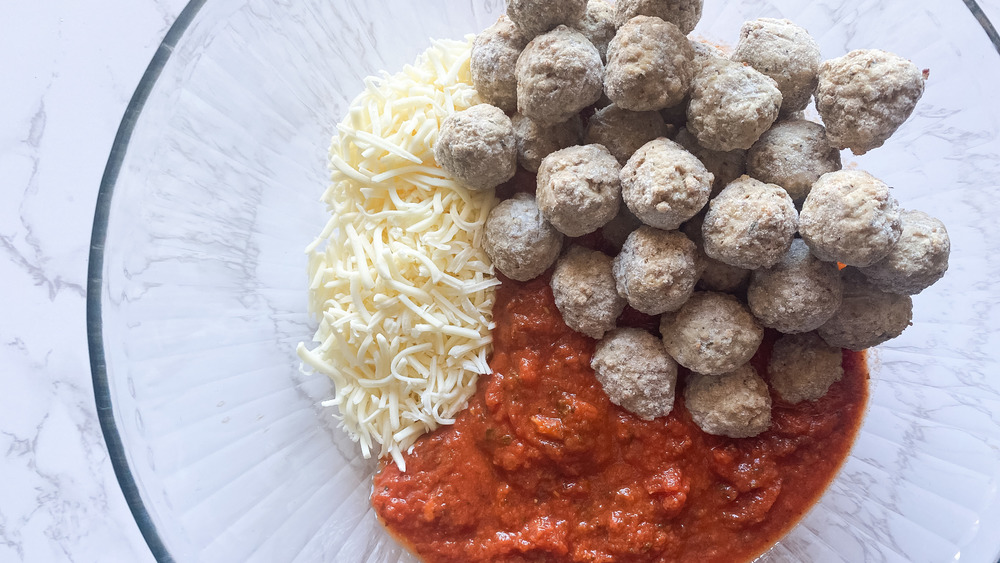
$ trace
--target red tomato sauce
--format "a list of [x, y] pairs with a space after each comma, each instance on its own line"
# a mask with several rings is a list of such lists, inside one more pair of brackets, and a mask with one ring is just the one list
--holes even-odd
[[[864, 354], [844, 351], [845, 376], [820, 400], [792, 406], [774, 396], [771, 430], [755, 438], [735, 439], [707, 435], [695, 426], [680, 399], [686, 372], [680, 371], [676, 406], [669, 416], [646, 422], [609, 402], [589, 365], [595, 341], [564, 326], [545, 277], [525, 283], [505, 281], [496, 294], [493, 375], [482, 378], [474, 396], [455, 424], [424, 436], [406, 457], [407, 471], [401, 473], [394, 464], [385, 465], [375, 478], [371, 503], [387, 528], [428, 563], [511, 562], [734, 562], [751, 560], [777, 541], [818, 499], [849, 452], [866, 407], [868, 378]], [[752, 361], [763, 375], [773, 340], [772, 334]]]

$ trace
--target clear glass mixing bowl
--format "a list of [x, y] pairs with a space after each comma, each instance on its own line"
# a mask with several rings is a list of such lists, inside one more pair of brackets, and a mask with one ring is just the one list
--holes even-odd
[[[300, 375], [294, 347], [314, 332], [306, 311], [306, 262], [303, 250], [326, 222], [319, 197], [327, 184], [326, 152], [332, 132], [365, 76], [383, 69], [395, 71], [425, 49], [431, 37], [458, 37], [484, 29], [504, 10], [502, 0], [368, 0], [196, 0], [187, 7], [158, 52], [123, 121], [102, 185], [94, 228], [88, 308], [93, 373], [102, 423], [121, 484], [152, 551], [160, 561], [412, 561], [380, 527], [367, 503], [374, 461], [364, 461], [320, 402], [332, 392], [328, 379]], [[696, 35], [732, 43], [742, 21], [760, 16], [787, 17], [811, 30], [829, 59], [855, 48], [879, 47], [905, 55], [931, 71], [927, 91], [915, 114], [886, 146], [862, 158], [844, 156], [891, 184], [903, 206], [926, 210], [946, 221], [954, 244], [950, 270], [944, 280], [915, 298], [914, 326], [878, 352], [870, 411], [852, 455], [818, 506], [762, 561], [890, 562], [996, 561], [1000, 545], [1000, 381], [996, 360], [1000, 342], [998, 206], [1000, 56], [979, 22], [961, 0], [708, 1]]]

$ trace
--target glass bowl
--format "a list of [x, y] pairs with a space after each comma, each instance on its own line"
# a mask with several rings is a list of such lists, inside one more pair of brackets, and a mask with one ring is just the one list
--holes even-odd
[[[503, 1], [193, 0], [165, 39], [128, 108], [107, 167], [95, 217], [88, 298], [88, 321], [93, 374], [101, 421], [121, 485], [153, 553], [159, 561], [413, 561], [377, 523], [368, 503], [374, 460], [364, 460], [321, 401], [332, 394], [326, 377], [300, 375], [294, 346], [311, 338], [314, 328], [306, 313], [306, 246], [326, 223], [320, 196], [328, 183], [327, 150], [336, 124], [368, 74], [399, 69], [429, 45], [429, 38], [459, 37], [486, 28], [504, 9]], [[947, 223], [954, 244], [949, 274], [915, 299], [914, 324], [902, 337], [877, 349], [870, 411], [852, 454], [822, 500], [762, 561], [885, 562], [996, 561], [1000, 546], [1000, 381], [997, 377], [1000, 257], [996, 228], [1000, 143], [996, 94], [1000, 89], [1000, 56], [973, 12], [957, 0], [708, 1], [696, 35], [732, 44], [742, 21], [762, 16], [788, 17], [810, 30], [829, 59], [855, 48], [879, 47], [905, 55], [931, 71], [927, 91], [914, 115], [884, 147], [860, 158], [845, 153], [845, 164], [865, 168], [892, 185], [903, 207], [929, 210]]]

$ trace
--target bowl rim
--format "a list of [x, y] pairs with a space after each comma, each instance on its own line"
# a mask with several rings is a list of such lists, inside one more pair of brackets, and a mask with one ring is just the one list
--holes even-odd
[[[105, 248], [111, 205], [115, 188], [133, 132], [147, 100], [178, 43], [208, 0], [189, 0], [161, 41], [130, 99], [116, 133], [105, 169], [102, 176], [96, 201], [89, 253], [86, 300], [86, 324], [90, 366], [98, 418], [115, 475], [132, 515], [155, 560], [159, 563], [174, 563], [174, 559], [160, 535], [145, 505], [129, 465], [124, 444], [115, 419], [104, 350], [101, 297], [104, 286], [103, 273]], [[1000, 34], [976, 0], [961, 0], [981, 27], [996, 50], [1000, 55]]]

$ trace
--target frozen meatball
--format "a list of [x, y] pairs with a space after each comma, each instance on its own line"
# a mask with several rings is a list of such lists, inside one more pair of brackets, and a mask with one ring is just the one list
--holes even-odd
[[725, 54], [717, 47], [701, 41], [689, 39], [694, 55], [693, 61], [695, 72], [699, 71], [704, 65], [721, 58], [725, 58]]
[[841, 304], [842, 286], [839, 269], [835, 263], [821, 261], [811, 254], [806, 244], [800, 239], [795, 239], [786, 255], [774, 266], [754, 271], [748, 290], [747, 299], [750, 309], [763, 325], [785, 333], [801, 333], [814, 330], [831, 318]]
[[777, 263], [788, 252], [798, 225], [797, 213], [793, 203], [787, 192], [778, 185], [763, 183], [748, 176], [742, 176], [728, 186], [715, 198], [710, 201], [703, 228], [705, 251], [708, 256], [738, 267], [751, 270], [769, 267]]
[[562, 24], [571, 25], [583, 18], [587, 8], [587, 0], [506, 0], [506, 14], [521, 31], [531, 39]]
[[474, 42], [470, 62], [470, 68], [473, 84], [483, 100], [498, 107], [509, 114], [517, 110], [517, 88], [515, 68], [519, 55], [529, 40], [514, 25], [505, 14], [494, 24], [479, 34]]
[[717, 375], [729, 372], [749, 361], [755, 354], [763, 339], [763, 329], [747, 308], [736, 297], [727, 294], [710, 292], [695, 292], [677, 312], [664, 314], [661, 318], [660, 329], [664, 344], [668, 352], [680, 365], [699, 373]]
[[612, 259], [601, 252], [590, 250], [580, 246], [573, 246], [563, 257], [558, 260], [550, 282], [556, 305], [562, 315], [565, 322], [571, 329], [596, 339], [602, 338], [604, 333], [615, 328], [617, 319], [626, 305], [626, 300], [618, 295], [612, 269]]
[[562, 123], [601, 98], [603, 89], [604, 67], [599, 52], [580, 32], [565, 26], [559, 26], [554, 30], [539, 36], [530, 41], [521, 54], [516, 64], [518, 111], [524, 115], [540, 123]]
[[807, 106], [817, 85], [817, 74], [822, 60], [818, 44], [805, 29], [785, 19], [761, 18], [742, 24], [739, 41], [731, 57], [735, 61], [748, 64], [762, 73], [774, 79], [782, 95], [781, 114], [785, 115], [802, 110]]
[[922, 72], [915, 64], [897, 55], [881, 50], [854, 50], [843, 57], [826, 61], [820, 66], [818, 87], [816, 93], [816, 106], [825, 125], [831, 142], [836, 147], [842, 149], [850, 148], [855, 154], [860, 155], [881, 146], [909, 117], [923, 93], [924, 81]]
[[843, 354], [840, 348], [830, 346], [814, 332], [782, 336], [775, 342], [768, 365], [770, 385], [784, 401], [794, 404], [804, 401], [813, 401], [824, 396], [832, 384], [840, 380], [844, 373], [842, 365]]
[[616, 27], [614, 19], [615, 7], [606, 0], [589, 0], [584, 17], [573, 25], [596, 47], [603, 60], [606, 60], [607, 47], [616, 33]]
[[842, 169], [840, 151], [830, 144], [823, 126], [814, 122], [796, 119], [779, 122], [761, 136], [748, 152], [746, 166], [747, 174], [761, 181], [779, 185], [787, 191], [794, 201], [801, 202], [808, 194], [812, 186], [821, 175]]
[[618, 106], [624, 109], [635, 111], [659, 110], [680, 103], [688, 92], [693, 72], [693, 51], [687, 39], [675, 25], [656, 17], [637, 16], [621, 26], [609, 46], [607, 54], [607, 67], [604, 79], [605, 94]]
[[616, 23], [620, 27], [636, 16], [653, 16], [673, 24], [678, 27], [682, 34], [686, 35], [694, 29], [701, 18], [703, 6], [703, 0], [616, 0]]
[[868, 266], [886, 257], [898, 240], [902, 231], [898, 202], [891, 196], [889, 187], [866, 172], [857, 170], [844, 170], [825, 174], [814, 184], [803, 204], [800, 216], [799, 232], [813, 253], [822, 260], [840, 262], [853, 266]]
[[643, 225], [628, 236], [622, 249], [612, 263], [618, 294], [627, 299], [631, 307], [643, 313], [654, 315], [679, 309], [689, 298], [699, 277], [700, 272], [697, 249], [692, 241], [678, 231], [664, 231]]
[[620, 167], [616, 159], [601, 145], [572, 146], [552, 153], [543, 159], [538, 171], [536, 195], [542, 214], [559, 231], [571, 237], [581, 236], [593, 232], [611, 220], [618, 212], [621, 200]]
[[499, 203], [490, 213], [485, 224], [484, 249], [496, 268], [507, 277], [519, 281], [527, 281], [540, 275], [554, 263], [560, 252], [563, 235], [545, 220], [531, 195], [523, 193], [517, 193], [512, 198]]
[[607, 148], [623, 166], [637, 150], [648, 142], [668, 135], [669, 129], [658, 112], [651, 111], [637, 112], [625, 110], [613, 104], [596, 112], [589, 120], [585, 138], [586, 143], [600, 144]]
[[437, 164], [455, 178], [471, 189], [482, 190], [493, 188], [511, 179], [516, 171], [517, 152], [516, 143], [512, 122], [500, 108], [487, 104], [480, 104], [448, 116], [443, 122], [434, 149], [434, 153]]
[[723, 59], [719, 59], [703, 66], [692, 80], [690, 95], [691, 99], [687, 109], [687, 127], [702, 146], [715, 151], [730, 151], [736, 149], [749, 149], [776, 120], [782, 100], [782, 96], [774, 80], [749, 66]]
[[903, 211], [901, 215], [902, 233], [898, 241], [887, 256], [881, 260], [860, 270], [872, 285], [886, 292], [911, 295], [919, 293], [943, 277], [948, 268], [948, 263], [950, 252], [950, 241], [946, 228], [940, 220], [920, 211]]
[[516, 139], [518, 162], [523, 168], [531, 172], [537, 172], [543, 158], [556, 151], [572, 146], [578, 145], [581, 139], [583, 129], [581, 119], [576, 114], [565, 122], [554, 124], [541, 124], [520, 114], [515, 114], [512, 119]]
[[661, 137], [647, 143], [633, 154], [621, 171], [622, 197], [629, 209], [645, 224], [665, 230], [677, 229], [680, 225], [700, 211], [708, 201], [714, 177], [697, 158], [677, 143]]
[[664, 349], [659, 339], [645, 331], [633, 328], [624, 328], [610, 331], [596, 346], [591, 362], [597, 379], [612, 402], [646, 420], [668, 415], [672, 410], [674, 405], [677, 365]]
[[704, 247], [702, 233], [704, 214], [700, 213], [683, 225], [681, 229], [698, 247], [702, 273], [696, 285], [696, 289], [731, 293], [744, 289], [752, 271], [727, 264], [707, 256], [704, 252]]
[[707, 149], [701, 146], [696, 139], [685, 127], [678, 131], [675, 140], [699, 159], [714, 176], [711, 197], [718, 195], [728, 184], [742, 176], [746, 171], [746, 159], [747, 151], [739, 149], [724, 152]]
[[684, 391], [684, 403], [694, 422], [706, 433], [737, 438], [745, 438], [755, 436], [770, 428], [771, 401], [767, 385], [750, 364], [745, 364], [731, 372], [723, 375], [689, 374]]
[[882, 292], [868, 283], [862, 275], [849, 268], [845, 272], [842, 304], [833, 317], [816, 330], [829, 345], [859, 351], [879, 345], [900, 335], [910, 324], [912, 317], [912, 300], [909, 296]]
[[618, 214], [602, 228], [602, 238], [618, 250], [622, 248], [629, 234], [642, 226], [642, 222], [630, 211], [626, 205], [620, 205]]

